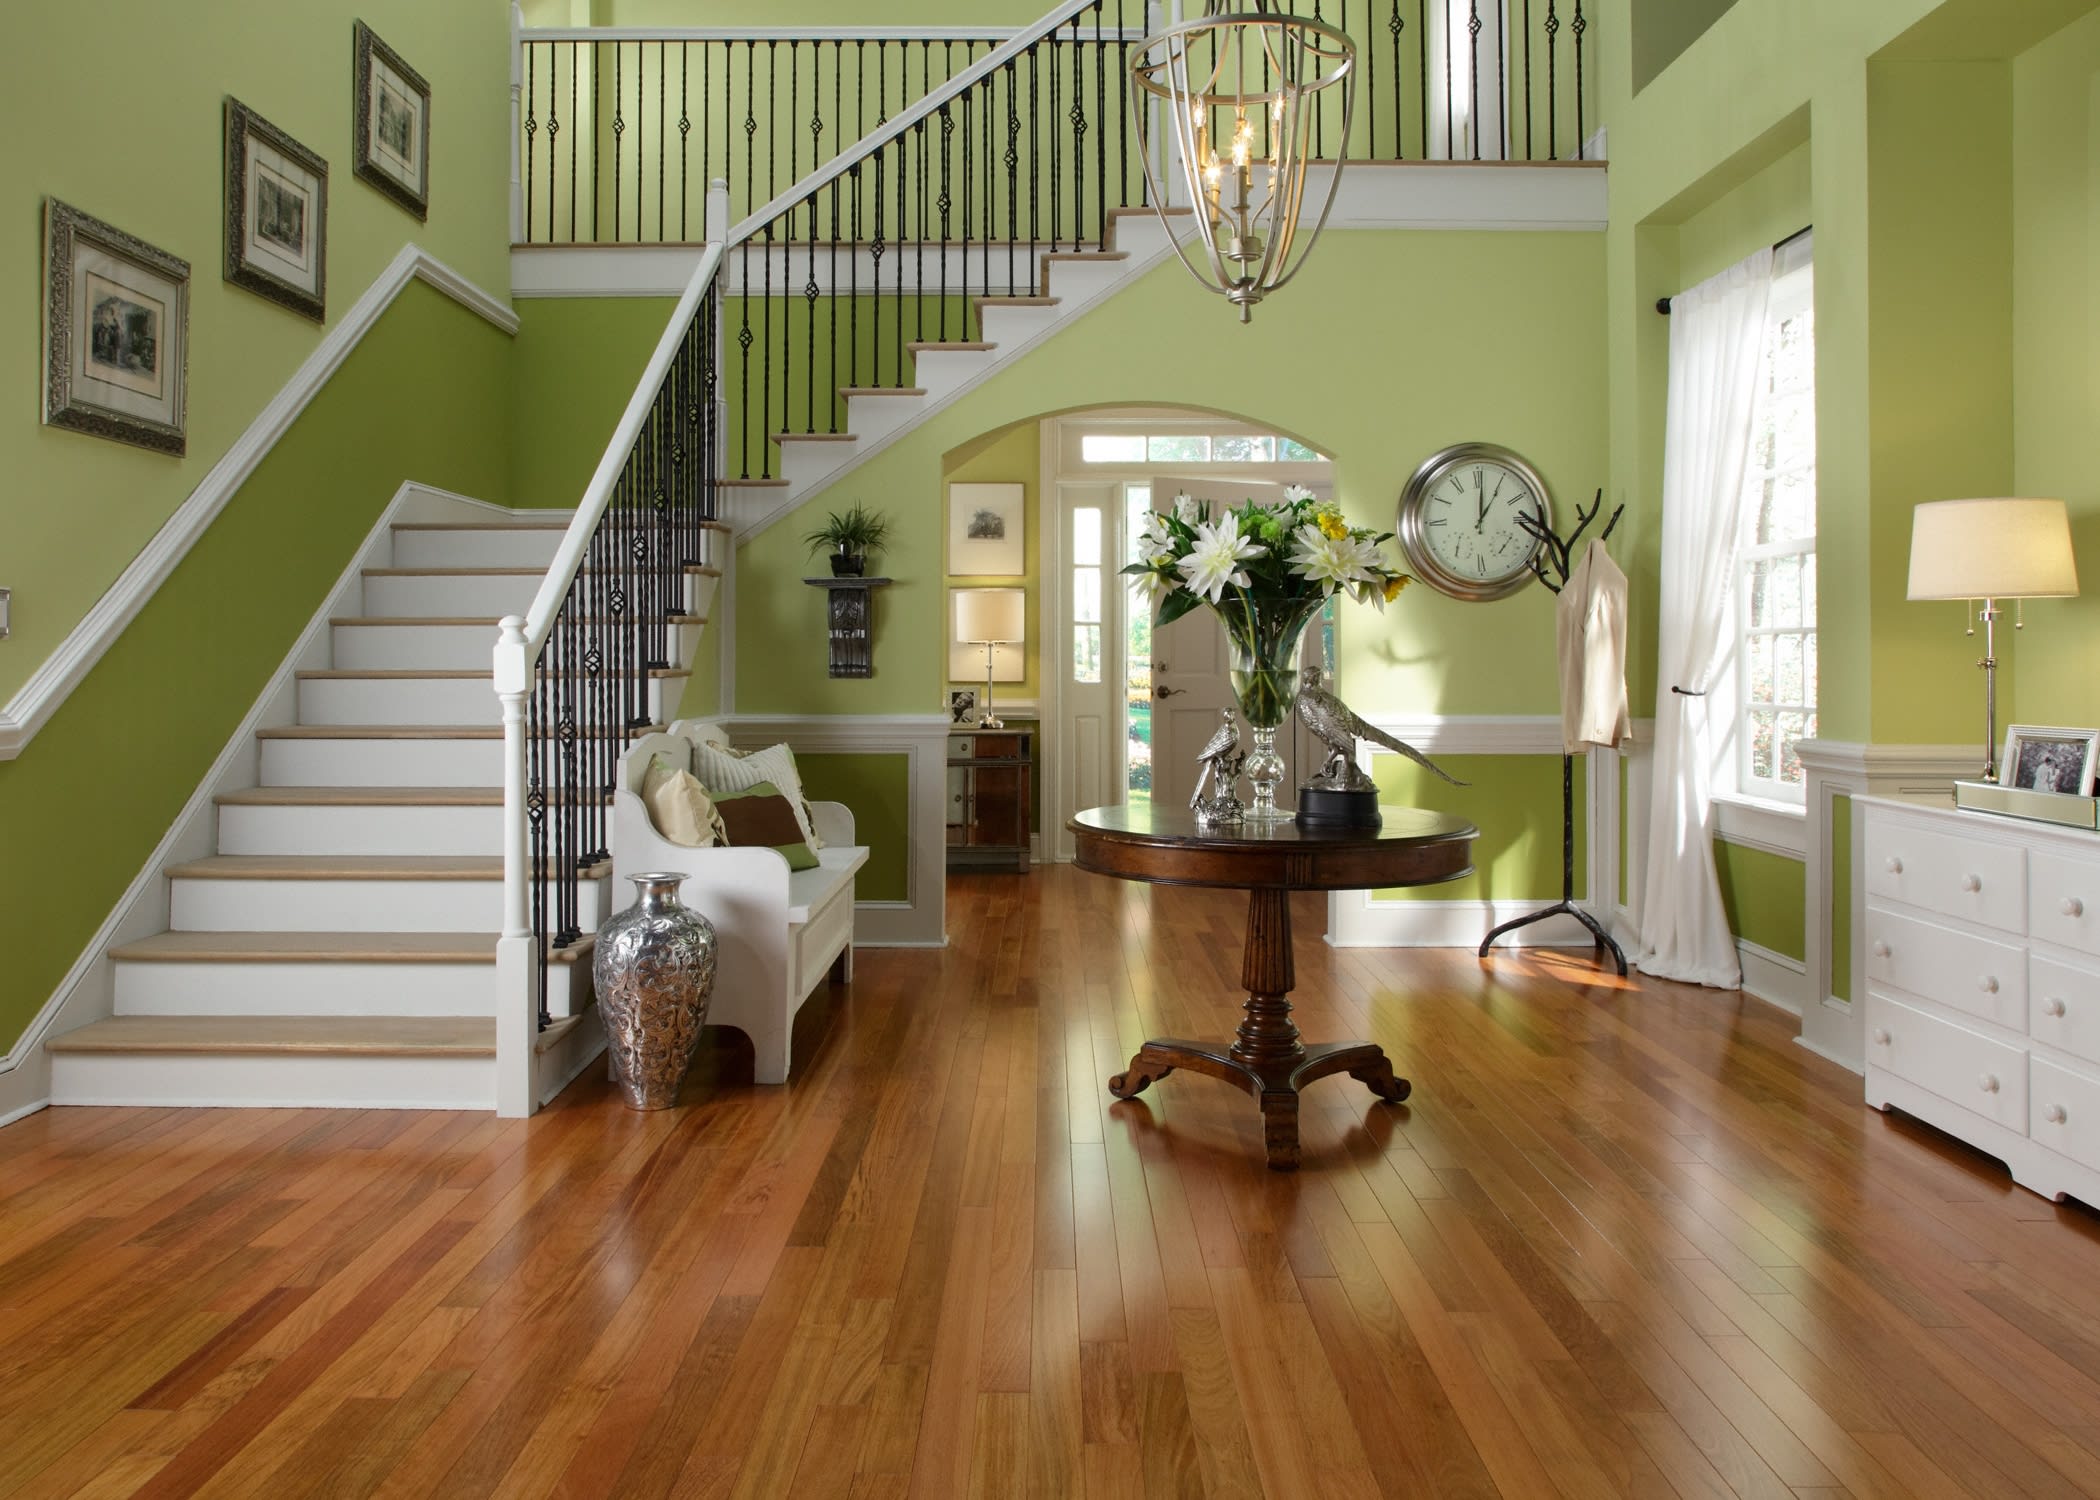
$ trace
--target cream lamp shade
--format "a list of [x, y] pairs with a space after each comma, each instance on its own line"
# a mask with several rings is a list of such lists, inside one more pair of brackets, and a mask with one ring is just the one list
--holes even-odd
[[1005, 644], [1025, 641], [1025, 593], [1018, 589], [957, 590], [955, 609], [955, 639], [970, 644]]
[[1915, 506], [1907, 596], [1911, 600], [1968, 599], [2014, 599], [2076, 596], [2078, 586], [2066, 506], [2057, 499], [1985, 498], [1926, 502]]

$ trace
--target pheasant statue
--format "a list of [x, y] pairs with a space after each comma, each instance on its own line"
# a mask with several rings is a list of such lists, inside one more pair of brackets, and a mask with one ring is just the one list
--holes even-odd
[[1454, 786], [1469, 785], [1447, 773], [1413, 747], [1364, 720], [1324, 686], [1324, 672], [1318, 666], [1307, 668], [1294, 704], [1302, 725], [1329, 748], [1322, 774], [1307, 783], [1326, 791], [1360, 792], [1373, 789], [1374, 783], [1356, 762], [1357, 741], [1367, 740], [1403, 755]]

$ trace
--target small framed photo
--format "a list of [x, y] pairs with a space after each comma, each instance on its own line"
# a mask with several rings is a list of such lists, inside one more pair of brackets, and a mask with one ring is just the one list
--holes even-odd
[[2007, 730], [2000, 775], [2003, 785], [2026, 790], [2081, 795], [2089, 794], [2095, 774], [2096, 753], [2100, 753], [2100, 730], [2012, 725]]
[[325, 316], [325, 280], [327, 172], [326, 161], [230, 96], [225, 103], [225, 279], [320, 322]]
[[949, 575], [962, 577], [1021, 576], [1026, 572], [1024, 536], [1025, 520], [1025, 487], [1019, 483], [954, 483], [949, 485]]
[[178, 455], [186, 450], [186, 373], [190, 264], [54, 198], [45, 201], [44, 423]]
[[977, 690], [973, 689], [950, 689], [948, 693], [948, 710], [952, 727], [974, 727], [978, 724], [980, 715]]
[[428, 218], [430, 89], [423, 77], [360, 20], [354, 23], [353, 173], [396, 201], [420, 221]]

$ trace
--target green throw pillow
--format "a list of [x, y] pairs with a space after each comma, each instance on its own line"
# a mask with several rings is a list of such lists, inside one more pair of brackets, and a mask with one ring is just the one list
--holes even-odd
[[792, 802], [773, 783], [762, 781], [746, 789], [712, 793], [715, 810], [727, 829], [727, 843], [733, 847], [770, 847], [784, 855], [792, 872], [816, 868], [821, 863], [805, 839]]

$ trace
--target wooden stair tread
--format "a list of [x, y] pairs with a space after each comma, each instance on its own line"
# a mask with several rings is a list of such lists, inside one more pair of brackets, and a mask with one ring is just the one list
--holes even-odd
[[997, 349], [997, 343], [978, 341], [950, 341], [946, 342], [931, 341], [927, 342], [907, 342], [906, 349], [914, 355], [930, 352], [989, 352]]
[[793, 442], [836, 442], [849, 443], [858, 441], [857, 435], [848, 433], [774, 433], [771, 440], [776, 443]]
[[[257, 739], [319, 740], [502, 740], [504, 731], [500, 725], [399, 725], [395, 726], [303, 724], [267, 727], [256, 730]], [[664, 732], [668, 726], [660, 723], [623, 729], [618, 732], [632, 738], [654, 732]], [[609, 731], [601, 729], [586, 732], [586, 738], [598, 738]]]
[[[1112, 220], [1121, 217], [1158, 217], [1162, 214], [1173, 217], [1187, 217], [1192, 215], [1193, 210], [1187, 207], [1170, 207], [1164, 210], [1148, 206], [1111, 208], [1108, 213]], [[1351, 165], [1356, 164], [1352, 158]]]
[[1046, 307], [1059, 305], [1060, 298], [1046, 295], [1036, 296], [997, 296], [988, 295], [974, 297], [970, 300], [976, 307]]
[[924, 397], [927, 393], [926, 388], [910, 387], [876, 387], [837, 387], [839, 395], [846, 397], [887, 396], [904, 397]]
[[281, 1055], [313, 1055], [494, 1057], [496, 1049], [496, 1026], [490, 1017], [141, 1016], [110, 1018], [49, 1039], [45, 1045], [51, 1053], [231, 1053]]
[[[330, 627], [484, 627], [493, 630], [500, 626], [501, 620], [478, 616], [468, 617], [395, 616], [351, 616], [329, 618]], [[665, 616], [665, 622], [675, 624], [706, 624], [708, 616], [679, 613]], [[619, 620], [609, 617], [580, 617], [579, 624], [631, 623], [631, 620]]]
[[[443, 679], [460, 680], [472, 679], [493, 680], [492, 666], [487, 670], [463, 669], [312, 669], [294, 673], [297, 680], [354, 680], [377, 679], [437, 680]], [[646, 675], [657, 678], [683, 677], [692, 675], [687, 668], [651, 668]], [[580, 677], [583, 673], [569, 673], [564, 675]]]
[[291, 787], [252, 787], [219, 794], [213, 800], [218, 806], [445, 807], [502, 806], [502, 787], [295, 786]]
[[393, 932], [168, 931], [109, 949], [109, 958], [120, 961], [178, 963], [350, 962], [355, 963], [493, 963], [498, 939], [497, 933]]
[[564, 516], [558, 519], [542, 520], [523, 520], [508, 522], [395, 522], [390, 529], [396, 531], [459, 531], [486, 532], [567, 530], [571, 523], [572, 517]]
[[773, 478], [741, 478], [719, 477], [715, 481], [718, 488], [786, 488], [789, 482], [785, 479]]
[[1115, 251], [1088, 250], [1071, 252], [1045, 252], [1041, 258], [1045, 263], [1098, 261], [1109, 262], [1127, 261], [1130, 257], [1129, 252]]
[[[503, 879], [503, 860], [500, 856], [334, 855], [213, 855], [171, 866], [165, 872], [170, 879], [253, 880], [391, 880], [486, 881]], [[581, 880], [607, 879], [612, 871], [609, 860], [577, 871]]]

